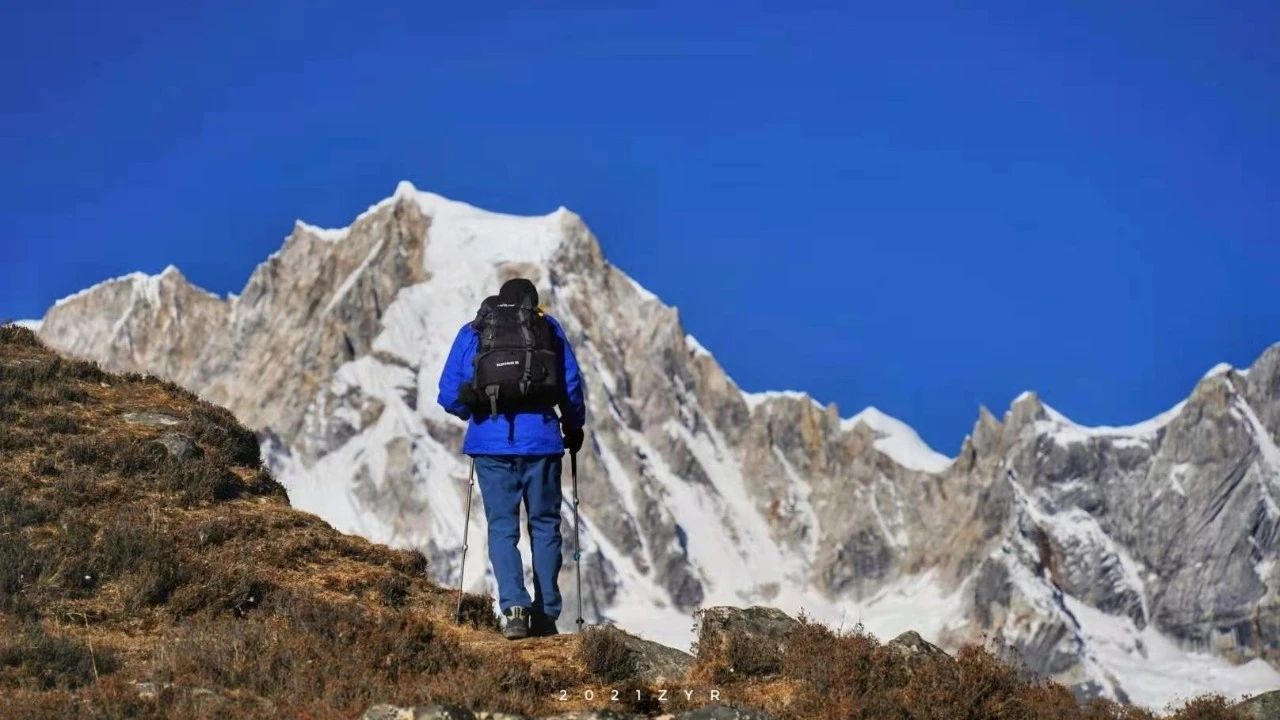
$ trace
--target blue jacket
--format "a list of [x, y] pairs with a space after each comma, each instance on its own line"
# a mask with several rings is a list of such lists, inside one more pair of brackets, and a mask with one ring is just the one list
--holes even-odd
[[[463, 452], [468, 455], [560, 455], [565, 450], [557, 416], [553, 410], [484, 417], [480, 422], [473, 417], [469, 408], [459, 400], [459, 390], [472, 380], [475, 356], [479, 345], [479, 336], [469, 322], [458, 331], [441, 374], [437, 402], [449, 413], [469, 422], [463, 445]], [[553, 317], [546, 316], [563, 351], [565, 375], [563, 383], [566, 393], [558, 408], [567, 426], [581, 428], [585, 424], [586, 412], [580, 370], [562, 327]]]

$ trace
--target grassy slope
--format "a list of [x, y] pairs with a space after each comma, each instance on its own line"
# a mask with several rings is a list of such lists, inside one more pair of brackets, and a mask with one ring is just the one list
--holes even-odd
[[[622, 698], [652, 695], [642, 683], [627, 680], [627, 659], [612, 632], [507, 643], [498, 635], [487, 597], [467, 596], [466, 624], [450, 622], [456, 595], [429, 581], [423, 557], [338, 533], [315, 516], [291, 509], [283, 490], [260, 465], [256, 439], [226, 412], [171, 384], [140, 376], [107, 375], [91, 364], [59, 358], [25, 329], [0, 326], [0, 688], [5, 718], [46, 717], [73, 711], [87, 717], [355, 717], [371, 703], [453, 702], [477, 709], [543, 714], [591, 705], [644, 712], [701, 704], [713, 686], [730, 703], [763, 708], [781, 717], [850, 717], [1145, 718], [1148, 714], [1103, 703], [1081, 707], [1060, 686], [1023, 682], [1016, 671], [980, 649], [911, 664], [866, 636], [806, 625], [780, 650], [737, 638], [705, 647], [689, 679], [668, 685], [696, 691], [691, 704], [675, 691], [668, 702], [608, 703], [607, 687], [625, 688]], [[155, 440], [171, 431], [195, 439], [200, 451], [186, 460], [173, 459]], [[1178, 711], [1182, 719], [1232, 717], [1219, 699], [1204, 699]], [[177, 419], [172, 427], [128, 421], [125, 413], [158, 411]], [[597, 690], [594, 704], [581, 699], [588, 687]]]

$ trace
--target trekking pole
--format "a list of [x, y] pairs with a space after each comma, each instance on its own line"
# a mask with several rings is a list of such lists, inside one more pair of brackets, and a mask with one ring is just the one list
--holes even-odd
[[578, 632], [582, 632], [584, 621], [582, 607], [583, 603], [582, 594], [581, 557], [579, 526], [579, 503], [576, 453], [570, 453], [571, 459], [572, 493], [572, 499], [574, 518], [574, 552], [573, 557], [575, 562], [577, 606], [577, 617], [576, 621]]
[[475, 478], [475, 465], [474, 458], [471, 459], [468, 486], [468, 490], [464, 524], [464, 530], [462, 548], [462, 555], [459, 573], [458, 595], [455, 613], [455, 623], [461, 623], [462, 619], [463, 582], [465, 571], [465, 562], [468, 546], [469, 522]]

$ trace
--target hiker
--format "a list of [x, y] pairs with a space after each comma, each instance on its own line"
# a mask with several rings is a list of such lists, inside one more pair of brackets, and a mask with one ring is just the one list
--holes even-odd
[[[560, 324], [539, 307], [537, 290], [531, 281], [518, 277], [503, 284], [498, 294], [484, 300], [475, 320], [460, 328], [440, 376], [438, 402], [448, 413], [469, 421], [462, 450], [472, 458], [487, 521], [490, 562], [498, 585], [500, 609], [504, 617], [503, 635], [510, 639], [557, 634], [556, 621], [563, 607], [557, 579], [562, 563], [560, 526], [562, 497], [560, 482], [563, 452], [576, 455], [584, 441], [585, 406], [580, 370]], [[532, 558], [534, 591], [532, 600], [525, 587], [521, 555], [518, 548], [520, 507], [523, 500], [527, 515]]]

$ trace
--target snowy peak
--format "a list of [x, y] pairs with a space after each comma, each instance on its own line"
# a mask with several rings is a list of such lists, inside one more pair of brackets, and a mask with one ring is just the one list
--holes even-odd
[[803, 405], [811, 406], [818, 411], [824, 411], [823, 405], [806, 392], [794, 390], [782, 390], [779, 391], [743, 392], [743, 398], [749, 408], [754, 409], [773, 402], [790, 403], [799, 403]]
[[1076, 423], [1051, 407], [1044, 405], [1045, 417], [1036, 427], [1040, 433], [1053, 435], [1060, 440], [1068, 442], [1100, 437], [1138, 441], [1154, 441], [1159, 433], [1178, 416], [1186, 403], [1179, 404], [1149, 419], [1127, 426], [1086, 426]]
[[915, 430], [905, 423], [873, 407], [868, 407], [852, 417], [842, 420], [841, 426], [848, 431], [860, 424], [869, 428], [876, 437], [874, 444], [877, 450], [887, 455], [901, 465], [910, 469], [932, 473], [941, 473], [951, 465], [952, 459], [935, 451], [923, 441]]
[[1280, 397], [1280, 342], [1269, 347], [1250, 367], [1244, 377], [1249, 402], [1257, 411], [1261, 420], [1276, 442], [1280, 445], [1280, 401], [1275, 400]]
[[[532, 278], [550, 300], [555, 294], [549, 269], [558, 265], [605, 269], [598, 245], [578, 216], [562, 208], [543, 216], [527, 217], [491, 212], [401, 183], [394, 194], [372, 205], [345, 228], [321, 228], [298, 220], [282, 246], [255, 269], [241, 292], [223, 302], [189, 284], [174, 267], [152, 277], [138, 273], [102, 283], [59, 303], [51, 310], [42, 334], [66, 351], [76, 354], [106, 353], [112, 370], [154, 372], [157, 366], [181, 381], [190, 380], [211, 400], [231, 407], [244, 422], [294, 437], [303, 425], [307, 406], [340, 365], [377, 351], [411, 366], [434, 361], [458, 327], [472, 317], [485, 290], [516, 274]], [[242, 397], [243, 376], [267, 384], [264, 392]], [[414, 298], [398, 304], [402, 292], [413, 288]], [[215, 342], [199, 342], [206, 334], [220, 339]]]
[[1235, 372], [1235, 368], [1230, 364], [1225, 362], [1220, 362], [1203, 375], [1201, 379], [1207, 379], [1230, 373]]
[[1005, 445], [1013, 442], [1020, 433], [1026, 432], [1036, 436], [1051, 438], [1054, 442], [1064, 445], [1100, 439], [1121, 443], [1151, 443], [1157, 439], [1161, 431], [1181, 413], [1186, 403], [1181, 403], [1153, 417], [1128, 426], [1089, 426], [1078, 423], [1046, 403], [1034, 391], [1027, 391], [1020, 394], [1012, 403], [1002, 422], [994, 424], [980, 415], [979, 427], [986, 426], [985, 433], [997, 433]]
[[65, 352], [98, 359], [112, 371], [142, 371], [179, 379], [190, 356], [199, 354], [209, 333], [224, 321], [230, 305], [217, 296], [190, 283], [176, 267], [170, 265], [158, 274], [133, 273], [104, 282], [57, 301], [42, 320], [39, 332], [42, 338]]
[[[409, 181], [400, 181], [392, 195], [372, 205], [358, 216], [351, 225], [340, 228], [323, 228], [312, 225], [300, 219], [295, 221], [295, 228], [312, 237], [330, 242], [338, 242], [347, 238], [354, 228], [391, 209], [412, 205], [425, 217], [431, 218], [432, 242], [450, 245], [450, 251], [461, 253], [478, 251], [492, 259], [508, 262], [547, 262], [565, 236], [559, 229], [562, 222], [578, 218], [562, 206], [544, 216], [520, 216], [489, 211], [430, 192], [419, 190]], [[475, 245], [478, 238], [484, 238], [484, 248]]]
[[143, 302], [157, 307], [161, 301], [160, 294], [162, 289], [179, 292], [192, 291], [207, 292], [189, 282], [176, 266], [168, 265], [159, 273], [151, 275], [140, 272], [134, 272], [104, 281], [55, 301], [54, 308], [60, 306], [110, 294], [127, 294], [132, 301]]

